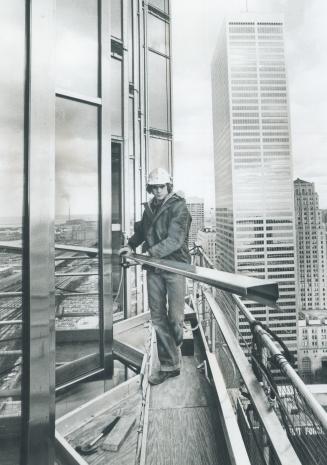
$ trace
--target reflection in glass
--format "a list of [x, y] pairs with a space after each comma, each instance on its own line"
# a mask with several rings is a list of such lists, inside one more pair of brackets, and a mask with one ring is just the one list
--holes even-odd
[[130, 237], [134, 232], [134, 224], [136, 220], [135, 213], [136, 213], [135, 206], [135, 162], [134, 158], [130, 158], [129, 161], [129, 190], [130, 198], [129, 205], [130, 227]]
[[169, 5], [169, 0], [150, 0], [149, 3], [151, 5], [165, 12], [166, 13], [168, 13]]
[[[55, 240], [57, 244], [92, 247], [97, 247], [98, 238], [98, 109], [93, 106], [57, 97], [56, 104], [56, 209]], [[56, 260], [56, 362], [62, 364], [56, 371], [56, 383], [61, 384], [99, 366], [99, 295], [98, 258], [72, 251], [57, 251]]]
[[155, 138], [151, 137], [149, 140], [149, 171], [159, 167], [163, 168], [169, 171], [169, 166], [170, 152], [171, 142], [165, 139]]
[[118, 143], [112, 143], [112, 224], [121, 224], [122, 209], [121, 208], [121, 145]]
[[167, 23], [153, 15], [149, 14], [148, 17], [148, 46], [153, 49], [164, 54], [168, 55], [169, 49], [169, 28]]
[[112, 135], [118, 136], [122, 136], [122, 63], [119, 59], [112, 58], [111, 61], [111, 131]]
[[167, 59], [155, 53], [149, 52], [148, 56], [149, 70], [148, 84], [149, 102], [149, 123], [150, 127], [166, 131], [170, 131], [170, 126], [168, 112], [168, 94], [169, 96], [168, 68], [169, 64]]
[[116, 38], [121, 40], [122, 38], [122, 4], [121, 6], [122, 1], [120, 0], [111, 0], [111, 35]]
[[[1, 158], [0, 181], [0, 241], [11, 243], [22, 240], [23, 173], [24, 164], [24, 84], [25, 54], [24, 41], [25, 17], [24, 4], [20, 1], [14, 0], [10, 2], [1, 2], [0, 11], [0, 24], [2, 35], [0, 43], [0, 49], [2, 60], [0, 94], [0, 150]], [[5, 417], [20, 417], [21, 411], [20, 392], [21, 388], [22, 348], [22, 324], [17, 324], [0, 325], [0, 388], [2, 396], [0, 400], [0, 422]], [[0, 293], [22, 291], [22, 254], [14, 253], [0, 248]], [[22, 297], [0, 297], [0, 321], [22, 320]], [[6, 435], [6, 431], [2, 430], [0, 437], [1, 462], [19, 465], [19, 444], [20, 438], [9, 439]], [[6, 397], [6, 392], [10, 390], [11, 394]]]
[[128, 7], [128, 64], [129, 82], [133, 82], [134, 80], [134, 72], [133, 68], [134, 58], [133, 48], [134, 40], [133, 19], [133, 0], [129, 0]]
[[82, 1], [70, 0], [57, 0], [56, 5], [57, 28], [56, 41], [56, 87], [66, 91], [70, 91], [94, 97], [98, 97], [98, 4], [97, 0]]
[[133, 98], [129, 98], [129, 110], [128, 131], [128, 150], [129, 156], [134, 156], [134, 100]]

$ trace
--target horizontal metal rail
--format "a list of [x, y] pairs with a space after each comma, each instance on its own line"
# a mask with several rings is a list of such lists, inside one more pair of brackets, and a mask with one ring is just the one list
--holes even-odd
[[81, 256], [75, 255], [77, 256], [61, 256], [55, 257], [55, 261], [75, 260], [93, 260], [97, 257], [91, 258], [88, 256]]
[[15, 325], [19, 325], [23, 324], [23, 321], [21, 320], [0, 320], [0, 326]]
[[0, 298], [16, 297], [20, 297], [22, 296], [22, 292], [14, 292], [8, 291], [10, 292], [0, 292]]
[[22, 355], [22, 350], [0, 350], [0, 355]]
[[71, 276], [69, 277], [76, 276], [74, 277], [85, 276], [98, 276], [98, 273], [80, 272], [76, 272], [78, 273], [55, 273], [55, 277], [66, 277]]
[[71, 297], [90, 296], [99, 296], [99, 292], [78, 292], [80, 291], [72, 292], [65, 292], [63, 288], [63, 292], [55, 293], [56, 296], [65, 297]]
[[143, 255], [136, 254], [132, 254], [125, 258], [128, 262], [133, 261], [139, 264], [144, 265], [153, 269], [159, 269], [181, 275], [199, 282], [207, 284], [230, 293], [234, 293], [252, 300], [260, 302], [265, 304], [274, 306], [279, 296], [278, 287], [277, 282], [270, 280], [265, 280], [254, 278], [239, 274], [235, 274], [188, 264], [170, 260], [157, 259]]

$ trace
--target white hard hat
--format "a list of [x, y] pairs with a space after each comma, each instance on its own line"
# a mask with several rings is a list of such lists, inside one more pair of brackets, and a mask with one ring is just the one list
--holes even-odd
[[156, 168], [150, 172], [148, 178], [147, 184], [150, 185], [157, 185], [169, 183], [172, 183], [172, 179], [168, 172], [162, 168]]

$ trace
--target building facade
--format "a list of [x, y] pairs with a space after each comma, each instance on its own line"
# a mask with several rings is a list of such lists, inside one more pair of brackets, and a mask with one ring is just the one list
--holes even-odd
[[[3, 61], [0, 90], [1, 106], [0, 234], [3, 241], [20, 240], [16, 251], [0, 249], [1, 268], [9, 266], [14, 272], [1, 283], [0, 320], [15, 322], [0, 324], [0, 338], [7, 336], [0, 362], [0, 432], [7, 431], [2, 422], [9, 421], [12, 441], [1, 441], [4, 460], [12, 465], [54, 464], [55, 389], [80, 384], [96, 374], [103, 377], [103, 390], [110, 388], [114, 365], [113, 342], [113, 314], [124, 312], [129, 316], [143, 311], [141, 270], [129, 269], [124, 283], [117, 252], [124, 240], [133, 233], [134, 222], [142, 216], [141, 202], [146, 200], [145, 184], [149, 170], [160, 166], [172, 171], [170, 2], [166, 0], [91, 0], [87, 1], [63, 0], [14, 0], [0, 4], [0, 23], [6, 39], [1, 42]], [[14, 452], [5, 452], [14, 440]]]
[[314, 184], [297, 178], [294, 182], [295, 211], [296, 225], [298, 284], [301, 307], [302, 310], [321, 310], [326, 308], [327, 266], [326, 235], [326, 230], [322, 216], [322, 212], [319, 208], [319, 198], [315, 190]]
[[187, 206], [192, 217], [192, 221], [189, 234], [189, 246], [190, 248], [194, 247], [194, 243], [196, 242], [198, 233], [199, 230], [203, 229], [204, 225], [204, 200], [200, 198], [195, 197], [191, 197], [186, 200]]
[[327, 383], [327, 317], [326, 312], [312, 311], [305, 311], [303, 314], [303, 318], [298, 321], [298, 364], [299, 372], [303, 380], [307, 383]]
[[204, 228], [203, 230], [199, 230], [198, 232], [197, 239], [197, 243], [202, 246], [203, 249], [205, 253], [208, 257], [214, 266], [215, 266], [216, 260], [216, 233], [210, 228]]
[[[244, 15], [227, 20], [220, 34], [212, 65], [213, 124], [216, 196], [217, 262], [219, 269], [243, 273], [260, 278], [266, 278], [278, 281], [280, 291], [279, 308], [271, 309], [259, 304], [247, 304], [256, 319], [264, 322], [283, 339], [295, 355], [296, 351], [296, 322], [297, 316], [296, 299], [294, 207], [292, 176], [291, 148], [283, 24], [282, 17]], [[239, 327], [246, 338], [250, 336], [240, 316]]]

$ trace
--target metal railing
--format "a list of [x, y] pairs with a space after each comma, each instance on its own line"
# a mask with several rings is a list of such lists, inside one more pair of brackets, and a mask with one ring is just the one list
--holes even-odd
[[[273, 464], [290, 465], [288, 464], [322, 465], [327, 455], [327, 414], [313, 396], [297, 374], [292, 365], [292, 355], [282, 340], [259, 321], [254, 318], [239, 296], [276, 308], [278, 296], [277, 284], [269, 280], [260, 280], [230, 273], [224, 273], [213, 269], [213, 265], [200, 248], [196, 247], [194, 251], [195, 260], [192, 265], [156, 259], [134, 254], [127, 260], [149, 267], [181, 274], [193, 281], [193, 294], [191, 300], [197, 312], [202, 332], [211, 353], [215, 354], [225, 382], [251, 463], [256, 465]], [[242, 314], [248, 326], [249, 337], [245, 338], [239, 328], [239, 314]]]
[[[282, 340], [260, 321], [256, 320], [244, 303], [238, 296], [200, 285], [195, 283], [193, 298], [208, 345], [215, 354], [225, 380], [252, 463], [259, 464], [282, 463], [296, 463], [280, 452], [281, 439], [280, 427], [282, 427], [300, 462], [306, 465], [321, 465], [325, 463], [327, 452], [327, 414], [308, 389], [294, 369], [292, 355]], [[195, 248], [195, 261], [210, 268], [214, 266], [200, 248]], [[247, 332], [251, 337], [244, 337], [244, 321], [248, 324]], [[239, 313], [242, 317], [243, 331], [239, 329]], [[259, 383], [261, 392], [252, 388]], [[247, 371], [251, 365], [251, 377]], [[242, 348], [243, 358], [239, 352]]]

